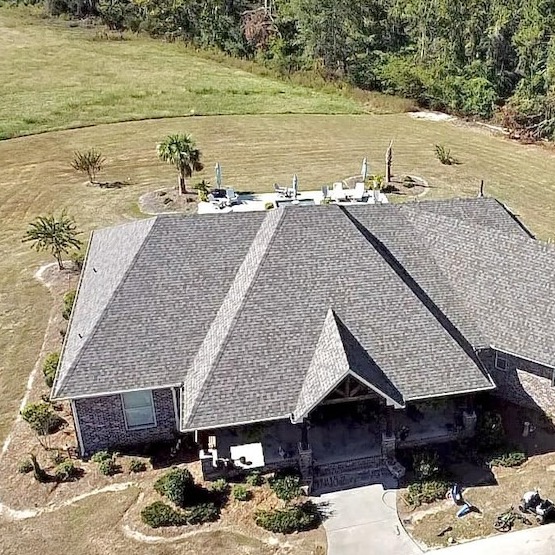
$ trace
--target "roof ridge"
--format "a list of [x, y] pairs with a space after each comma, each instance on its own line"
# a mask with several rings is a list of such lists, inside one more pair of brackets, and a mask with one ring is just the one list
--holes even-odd
[[202, 390], [222, 354], [233, 326], [263, 263], [266, 257], [273, 239], [283, 219], [285, 212], [284, 208], [269, 211], [261, 224], [225, 296], [215, 317], [210, 326], [185, 378], [182, 390], [181, 403], [181, 429], [186, 429], [188, 421], [194, 416]]
[[[104, 306], [82, 345], [79, 348], [69, 367], [62, 373], [62, 366], [57, 374], [51, 392], [51, 398], [56, 399], [61, 398], [63, 387], [72, 374], [72, 372], [82, 357], [86, 347], [91, 341], [105, 317], [108, 308], [116, 295], [126, 281], [139, 255], [144, 249], [149, 237], [160, 218], [156, 217], [145, 220], [138, 220], [107, 229], [112, 229], [139, 222], [152, 222], [147, 232], [142, 239], [140, 244], [135, 253], [129, 261], [126, 268], [116, 286], [111, 293], [106, 299]], [[63, 365], [66, 347], [70, 340], [72, 331], [72, 324], [76, 306], [75, 306], [70, 317], [68, 324], [68, 330], [61, 354], [61, 360]], [[79, 283], [80, 288], [86, 269], [86, 264], [84, 264]], [[92, 232], [87, 251], [87, 257], [92, 244], [94, 232]], [[92, 272], [97, 272], [94, 268]]]

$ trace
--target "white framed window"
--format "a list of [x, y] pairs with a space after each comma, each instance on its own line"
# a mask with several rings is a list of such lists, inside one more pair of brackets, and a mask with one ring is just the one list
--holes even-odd
[[507, 355], [503, 353], [499, 352], [496, 351], [495, 356], [495, 368], [499, 370], [508, 370], [509, 366], [509, 361]]
[[127, 430], [155, 427], [156, 423], [152, 391], [148, 390], [144, 391], [136, 391], [121, 394], [122, 403]]

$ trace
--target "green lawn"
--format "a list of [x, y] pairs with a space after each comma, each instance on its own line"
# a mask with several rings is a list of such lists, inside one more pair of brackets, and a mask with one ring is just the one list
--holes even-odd
[[[320, 92], [267, 77], [262, 77], [197, 56], [181, 44], [171, 44], [129, 34], [124, 41], [98, 40], [99, 28], [70, 27], [68, 22], [33, 18], [27, 9], [2, 7], [0, 14], [0, 139], [48, 130], [82, 126], [97, 123], [186, 115], [280, 113], [359, 113], [364, 111], [361, 104], [336, 92]], [[404, 102], [392, 100], [401, 108]]]

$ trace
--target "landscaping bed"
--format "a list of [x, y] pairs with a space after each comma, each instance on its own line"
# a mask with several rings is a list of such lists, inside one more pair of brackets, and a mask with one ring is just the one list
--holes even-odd
[[138, 203], [141, 211], [145, 214], [151, 215], [176, 212], [192, 214], [197, 212], [198, 196], [196, 191], [186, 193], [180, 195], [175, 187], [169, 188], [161, 189], [143, 194], [139, 199]]
[[[550, 423], [542, 427], [540, 417], [506, 403], [498, 403], [499, 413], [504, 413], [502, 434], [506, 444], [492, 447], [488, 453], [480, 453], [476, 447], [480, 442], [478, 433], [475, 440], [459, 447], [452, 445], [444, 447], [446, 454], [440, 479], [444, 480], [448, 490], [456, 482], [462, 487], [463, 501], [473, 506], [470, 513], [458, 519], [456, 513], [462, 507], [444, 496], [446, 489], [438, 488], [428, 488], [438, 494], [432, 503], [427, 499], [414, 503], [414, 490], [420, 491], [420, 487], [415, 487], [416, 479], [413, 473], [407, 474], [407, 483], [398, 493], [398, 510], [401, 521], [413, 538], [424, 548], [433, 548], [472, 540], [496, 534], [494, 523], [497, 517], [512, 507], [518, 515], [518, 506], [523, 493], [538, 488], [542, 497], [552, 499], [555, 495], [555, 453], [541, 454], [541, 444], [553, 435]], [[534, 421], [534, 417], [537, 423], [534, 431], [527, 439], [521, 436], [523, 421]], [[516, 530], [538, 525], [532, 515], [528, 515], [529, 525], [516, 518], [511, 529]], [[490, 426], [495, 419], [489, 419]]]

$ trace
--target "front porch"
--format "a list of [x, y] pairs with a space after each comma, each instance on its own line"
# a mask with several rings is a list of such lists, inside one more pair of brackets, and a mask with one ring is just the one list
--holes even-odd
[[[409, 448], [456, 440], [473, 435], [476, 421], [476, 417], [467, 398], [433, 400], [408, 404], [406, 408], [394, 409], [375, 393], [358, 389], [355, 395], [339, 397], [336, 390], [310, 412], [302, 422], [294, 424], [290, 419], [215, 430], [204, 436], [202, 456], [205, 477], [211, 478], [258, 469], [269, 472], [284, 468], [299, 468], [306, 484], [315, 490], [343, 489], [369, 483], [384, 482], [387, 476], [398, 478], [405, 470], [394, 462], [396, 448]], [[257, 450], [258, 456], [236, 457], [242, 451], [246, 454]], [[342, 386], [339, 390], [344, 393], [348, 388]]]

